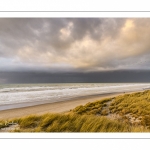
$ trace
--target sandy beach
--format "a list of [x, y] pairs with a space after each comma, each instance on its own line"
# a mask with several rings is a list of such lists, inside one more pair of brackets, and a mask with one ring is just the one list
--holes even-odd
[[33, 114], [37, 114], [52, 113], [61, 113], [69, 111], [71, 109], [75, 108], [76, 106], [83, 105], [89, 102], [91, 102], [102, 99], [103, 98], [111, 97], [123, 94], [125, 93], [109, 93], [107, 94], [95, 95], [89, 96], [79, 97], [71, 99], [66, 101], [51, 103], [43, 104], [32, 106], [20, 108], [16, 108], [7, 110], [4, 110], [0, 111], [0, 120], [3, 119], [9, 119], [21, 117]]
[[17, 118], [29, 115], [33, 115], [49, 113], [64, 113], [71, 110], [80, 105], [84, 105], [89, 102], [93, 102], [97, 100], [100, 100], [104, 98], [114, 97], [120, 95], [133, 93], [137, 92], [141, 92], [145, 90], [141, 90], [139, 91], [121, 92], [109, 93], [93, 95], [77, 97], [75, 98], [70, 98], [69, 100], [59, 101], [61, 102], [47, 103], [41, 104], [35, 103], [35, 105], [33, 106], [27, 106], [27, 104], [19, 104], [21, 107], [10, 109], [4, 110], [0, 110], [0, 120], [6, 119], [10, 119]]

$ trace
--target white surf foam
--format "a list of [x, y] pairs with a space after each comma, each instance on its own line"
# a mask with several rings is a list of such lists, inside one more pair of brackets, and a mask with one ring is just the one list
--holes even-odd
[[29, 85], [23, 86], [25, 85], [14, 86], [14, 88], [11, 84], [11, 87], [1, 87], [0, 92], [0, 105], [9, 104], [21, 103], [26, 102], [46, 101], [52, 102], [59, 101], [60, 101], [66, 98], [72, 97], [76, 97], [89, 95], [100, 94], [118, 92], [123, 92], [140, 90], [145, 89], [150, 87], [150, 84], [96, 84], [90, 83], [92, 84], [68, 84], [42, 85], [38, 85], [27, 86]]

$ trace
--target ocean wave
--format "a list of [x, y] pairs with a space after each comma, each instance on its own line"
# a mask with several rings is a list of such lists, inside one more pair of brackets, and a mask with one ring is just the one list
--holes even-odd
[[140, 90], [144, 89], [148, 89], [150, 86], [150, 84], [94, 84], [90, 83], [92, 84], [65, 84], [45, 85], [34, 85], [30, 86], [26, 85], [20, 85], [18, 86], [14, 85], [0, 87], [0, 105], [20, 103], [27, 102], [46, 101], [53, 102], [57, 101], [61, 101], [61, 99], [72, 97], [86, 96], [87, 95], [100, 94], [114, 92], [123, 92]]

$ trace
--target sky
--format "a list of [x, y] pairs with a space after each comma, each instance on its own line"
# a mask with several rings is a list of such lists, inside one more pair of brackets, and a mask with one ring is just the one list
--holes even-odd
[[[68, 72], [71, 78], [68, 82], [85, 82], [100, 82], [107, 81], [107, 79], [100, 78], [93, 81], [92, 78], [98, 74], [109, 74], [109, 76], [112, 72], [117, 79], [127, 73], [132, 74], [127, 81], [122, 78], [121, 82], [134, 81], [133, 73], [141, 78], [134, 82], [145, 81], [141, 79], [145, 75], [149, 75], [150, 67], [150, 24], [150, 18], [0, 18], [0, 83], [5, 83], [18, 82], [23, 82], [22, 74], [26, 74], [26, 78], [30, 80], [24, 82], [31, 82], [33, 78], [31, 74], [35, 72], [39, 78], [34, 82], [41, 82], [41, 80], [47, 82], [53, 82], [48, 77], [59, 76], [54, 81], [67, 82]], [[116, 78], [110, 81], [119, 82]], [[63, 78], [58, 75], [67, 75]], [[43, 76], [47, 74], [47, 78]], [[17, 79], [19, 75], [21, 79]], [[146, 81], [150, 81], [148, 77]], [[63, 79], [59, 81], [60, 77]], [[86, 81], [83, 79], [88, 78]]]

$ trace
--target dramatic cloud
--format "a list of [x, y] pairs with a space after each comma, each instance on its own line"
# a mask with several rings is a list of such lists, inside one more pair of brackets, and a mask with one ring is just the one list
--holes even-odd
[[71, 72], [104, 71], [112, 70], [135, 69], [139, 69], [150, 70], [150, 41], [149, 43], [150, 35], [150, 19], [142, 18], [128, 18], [124, 19], [116, 18], [115, 19], [111, 18], [10, 18], [0, 18], [0, 71], [29, 71], [33, 70], [42, 71], [47, 71], [54, 72], [59, 71], [63, 72], [67, 71]]

